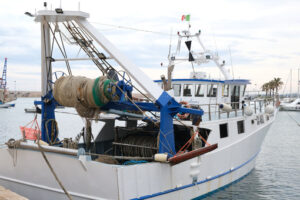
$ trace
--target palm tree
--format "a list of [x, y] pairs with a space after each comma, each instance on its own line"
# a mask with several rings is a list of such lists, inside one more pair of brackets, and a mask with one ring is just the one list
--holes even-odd
[[[272, 80], [269, 82], [270, 95], [271, 96], [269, 97], [274, 96], [275, 84], [274, 80]], [[272, 93], [273, 93], [273, 94], [272, 95]]]
[[262, 90], [266, 92], [266, 97], [268, 95], [269, 85], [269, 83], [264, 83], [262, 86]]
[[283, 84], [283, 81], [282, 83], [281, 78], [275, 78], [273, 79], [275, 90], [276, 88], [276, 93], [278, 93], [278, 89], [280, 89]]

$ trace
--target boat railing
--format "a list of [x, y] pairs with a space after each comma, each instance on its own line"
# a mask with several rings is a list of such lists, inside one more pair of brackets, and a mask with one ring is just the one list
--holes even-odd
[[229, 118], [241, 116], [245, 116], [245, 109], [247, 106], [251, 108], [252, 109], [254, 114], [258, 114], [264, 112], [266, 106], [271, 105], [275, 106], [275, 99], [273, 98], [263, 98], [265, 99], [245, 100], [237, 102], [225, 102], [225, 104], [231, 105], [232, 109], [232, 110], [228, 112], [220, 108], [220, 103], [200, 104], [196, 105], [192, 105], [193, 108], [198, 109], [202, 109], [204, 112], [203, 118], [205, 121], [209, 121], [219, 119]]

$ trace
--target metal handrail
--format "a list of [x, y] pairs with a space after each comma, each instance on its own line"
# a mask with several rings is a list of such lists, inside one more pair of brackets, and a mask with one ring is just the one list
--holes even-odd
[[[254, 113], [257, 114], [258, 110], [261, 113], [265, 107], [271, 104], [274, 106], [275, 104], [275, 98], [264, 98], [266, 99], [256, 100], [245, 100], [237, 102], [223, 102], [230, 105], [232, 105], [233, 108], [234, 107], [231, 112], [222, 111], [219, 107], [220, 104], [216, 103], [210, 104], [197, 104], [193, 106], [196, 106], [203, 109], [203, 108], [207, 107], [207, 111], [203, 113], [208, 115], [208, 120], [211, 121], [212, 119], [212, 114], [215, 114], [216, 117], [217, 115], [219, 120], [220, 119], [222, 118], [222, 114], [226, 113], [227, 114], [227, 118], [230, 118], [230, 113], [234, 112], [234, 117], [237, 117], [239, 112], [241, 111], [243, 116], [245, 115], [244, 108], [245, 105], [248, 106], [252, 107], [254, 109]], [[240, 105], [238, 106], [233, 106], [234, 105]], [[215, 109], [212, 108], [214, 107]]]

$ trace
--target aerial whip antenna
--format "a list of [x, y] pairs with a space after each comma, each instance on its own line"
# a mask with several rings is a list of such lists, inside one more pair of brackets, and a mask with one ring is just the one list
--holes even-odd
[[231, 50], [229, 46], [229, 49], [230, 59], [231, 65], [232, 77], [234, 80], [234, 73], [232, 61]]
[[170, 36], [170, 41], [169, 46], [168, 59], [170, 59], [171, 50], [172, 36], [172, 29], [171, 27]]

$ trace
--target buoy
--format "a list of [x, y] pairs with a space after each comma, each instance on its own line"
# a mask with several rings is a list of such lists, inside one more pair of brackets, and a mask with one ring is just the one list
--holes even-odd
[[223, 103], [221, 104], [219, 104], [219, 108], [223, 111], [227, 112], [231, 112], [232, 110], [232, 109], [231, 105]]
[[158, 162], [167, 162], [168, 158], [168, 154], [162, 153], [158, 153], [154, 155], [154, 160]]
[[253, 114], [253, 109], [249, 106], [244, 106], [244, 111], [245, 115], [250, 116]]
[[265, 112], [267, 114], [273, 114], [274, 112], [274, 107], [272, 105], [268, 105], [267, 107], [266, 105]]

